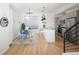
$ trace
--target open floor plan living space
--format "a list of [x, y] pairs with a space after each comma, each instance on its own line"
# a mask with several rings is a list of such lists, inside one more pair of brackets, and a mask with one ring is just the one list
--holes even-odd
[[74, 55], [78, 54], [79, 56], [79, 4], [77, 3], [0, 3], [0, 54], [3, 55], [70, 55], [74, 54]]

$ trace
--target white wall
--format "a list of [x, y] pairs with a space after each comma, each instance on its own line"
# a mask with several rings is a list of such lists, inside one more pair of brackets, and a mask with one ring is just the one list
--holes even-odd
[[9, 16], [11, 16], [10, 12], [11, 13], [9, 8], [9, 4], [0, 4], [0, 18], [4, 16], [8, 18], [9, 22], [8, 26], [3, 28], [3, 27], [0, 26], [0, 54], [4, 52], [9, 46], [10, 42], [11, 44], [12, 36], [12, 32], [11, 34], [12, 30], [11, 32], [12, 28], [11, 30], [12, 26], [11, 28], [12, 24], [11, 25], [12, 21], [12, 18]]
[[39, 24], [39, 21], [37, 16], [32, 16], [28, 18], [26, 17], [24, 18], [24, 22], [26, 25], [27, 26], [34, 28], [38, 28]]
[[13, 10], [13, 39], [14, 39], [18, 36], [20, 28], [20, 21], [22, 18], [21, 14]]
[[9, 38], [10, 36], [9, 40], [10, 38], [10, 43], [12, 43], [13, 37], [13, 11], [9, 6], [9, 16], [10, 14], [9, 18], [10, 16], [9, 25]]
[[[66, 11], [66, 16], [64, 17], [68, 18], [73, 17], [77, 17], [77, 10], [74, 9]], [[78, 10], [79, 10], [79, 9], [78, 8]]]
[[53, 29], [55, 29], [55, 21], [53, 13], [47, 13], [46, 18], [47, 16], [47, 27]]

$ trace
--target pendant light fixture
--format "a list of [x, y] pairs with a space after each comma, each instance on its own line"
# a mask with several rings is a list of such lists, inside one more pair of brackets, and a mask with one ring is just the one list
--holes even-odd
[[43, 7], [42, 12], [42, 20], [41, 18], [42, 21], [46, 20], [45, 13], [45, 7]]
[[43, 7], [42, 12], [42, 17], [41, 21], [42, 21], [43, 28], [46, 28], [46, 20], [45, 11], [45, 7]]

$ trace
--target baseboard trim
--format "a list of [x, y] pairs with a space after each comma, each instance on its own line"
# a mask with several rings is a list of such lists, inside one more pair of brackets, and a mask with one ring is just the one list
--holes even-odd
[[68, 53], [63, 53], [63, 55], [79, 55], [79, 52], [66, 52]]
[[1, 52], [0, 51], [0, 55], [3, 55], [9, 48], [9, 46], [6, 48]]

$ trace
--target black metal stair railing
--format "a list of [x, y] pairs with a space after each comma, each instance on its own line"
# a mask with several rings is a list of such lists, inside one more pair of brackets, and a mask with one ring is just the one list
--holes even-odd
[[[79, 45], [79, 22], [78, 22], [75, 24], [67, 30], [64, 34], [64, 52], [66, 52], [67, 48], [68, 47], [72, 46], [72, 44], [75, 45]], [[70, 44], [70, 43], [71, 43], [71, 44]]]

